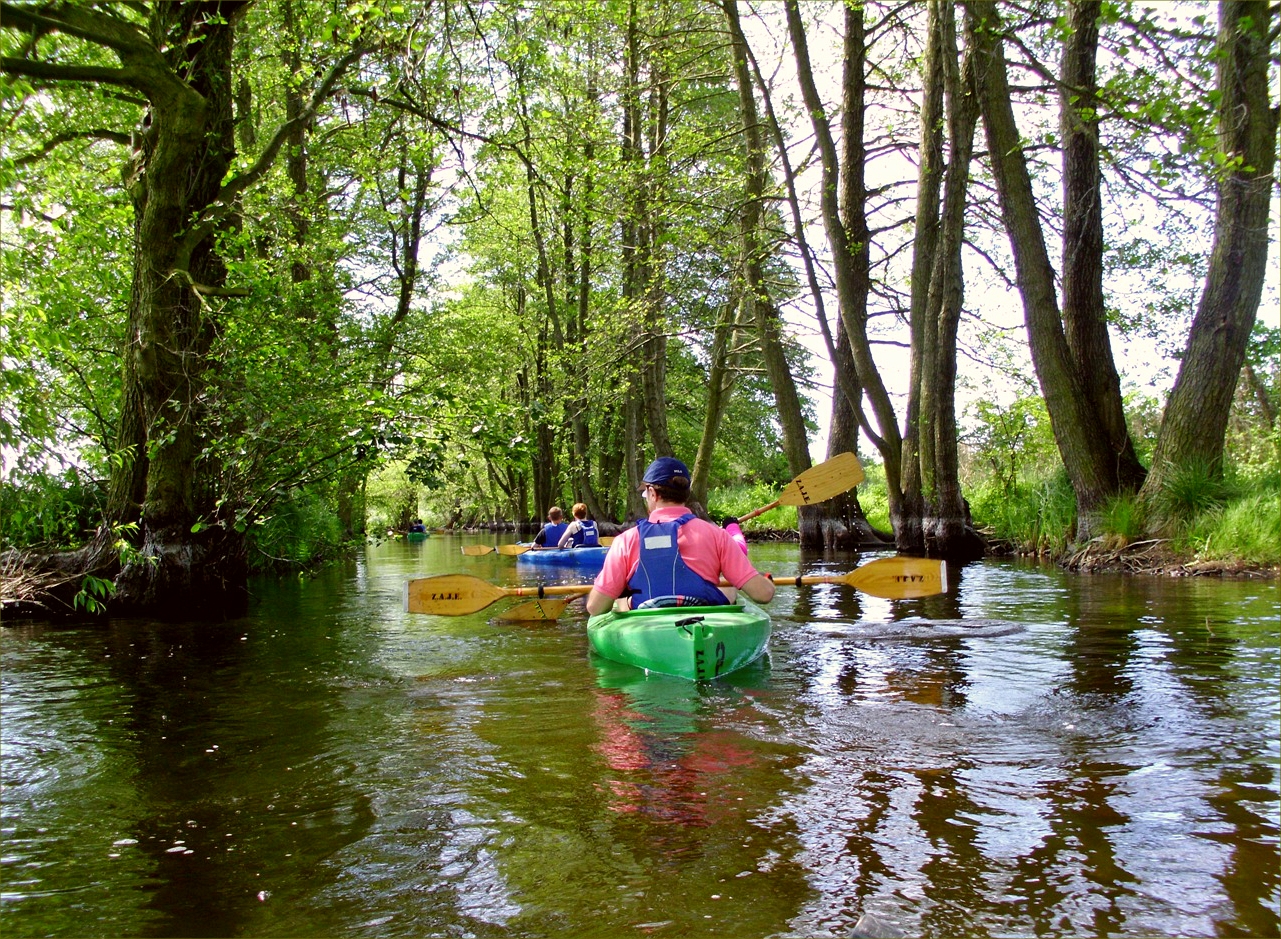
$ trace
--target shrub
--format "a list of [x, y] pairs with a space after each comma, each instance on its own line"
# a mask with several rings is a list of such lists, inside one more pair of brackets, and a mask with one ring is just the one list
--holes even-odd
[[0, 486], [0, 547], [61, 549], [77, 547], [86, 541], [102, 519], [105, 507], [105, 487], [95, 480], [86, 480], [75, 467], [69, 467], [60, 474], [42, 470], [32, 473], [11, 472]]
[[342, 525], [333, 508], [325, 498], [310, 492], [295, 492], [289, 499], [279, 503], [274, 514], [251, 530], [249, 561], [251, 569], [258, 571], [313, 567], [339, 554], [344, 547]]

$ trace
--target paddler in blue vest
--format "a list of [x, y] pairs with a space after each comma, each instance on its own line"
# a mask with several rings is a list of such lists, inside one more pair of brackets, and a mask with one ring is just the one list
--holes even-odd
[[694, 516], [686, 506], [690, 495], [690, 476], [686, 465], [672, 457], [659, 457], [646, 470], [640, 491], [649, 516], [616, 537], [587, 598], [587, 611], [593, 615], [605, 612], [628, 590], [631, 609], [647, 601], [674, 596], [711, 605], [727, 604], [729, 599], [718, 586], [722, 578], [758, 603], [768, 603], [774, 595], [774, 584], [754, 568], [743, 551], [724, 529]]
[[553, 506], [548, 511], [547, 517], [548, 521], [536, 535], [533, 542], [534, 546], [549, 548], [556, 548], [568, 525], [563, 520], [563, 511], [557, 506]]
[[569, 523], [558, 543], [559, 548], [580, 547], [599, 547], [599, 535], [595, 521], [587, 518], [588, 509], [585, 503], [575, 503], [571, 511], [575, 521]]

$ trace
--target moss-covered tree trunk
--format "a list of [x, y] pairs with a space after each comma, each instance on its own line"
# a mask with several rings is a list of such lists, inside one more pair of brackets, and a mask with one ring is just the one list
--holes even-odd
[[[135, 210], [135, 277], [123, 366], [124, 402], [120, 424], [121, 441], [132, 445], [131, 457], [118, 465], [113, 475], [109, 516], [113, 522], [140, 521], [140, 554], [117, 575], [114, 607], [176, 615], [237, 605], [245, 576], [243, 541], [232, 527], [209, 526], [194, 532], [198, 520], [213, 521], [211, 507], [200, 488], [201, 402], [214, 330], [204, 298], [224, 285], [226, 274], [211, 231], [193, 238], [192, 225], [218, 197], [234, 153], [231, 54], [240, 3], [171, 3], [152, 6], [149, 43], [120, 56], [126, 68], [135, 71], [151, 105], [125, 181]], [[141, 506], [135, 505], [139, 478], [144, 478]]]

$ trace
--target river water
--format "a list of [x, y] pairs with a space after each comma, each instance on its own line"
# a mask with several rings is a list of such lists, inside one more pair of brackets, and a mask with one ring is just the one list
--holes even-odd
[[[250, 615], [230, 622], [169, 624], [124, 620], [90, 628], [9, 622], [0, 633], [3, 674], [3, 894], [0, 933], [15, 936], [1277, 936], [1280, 922], [1281, 608], [1277, 582], [1068, 576], [1053, 568], [990, 561], [955, 570], [948, 595], [912, 601], [877, 600], [841, 586], [779, 588], [769, 659], [715, 683], [694, 684], [608, 663], [588, 651], [581, 602], [557, 622], [515, 626], [489, 620], [507, 601], [465, 618], [404, 614], [401, 589], [407, 575], [460, 571], [504, 585], [530, 581], [509, 557], [462, 557], [459, 546], [492, 538], [433, 536], [424, 544], [374, 544], [350, 564], [309, 579], [255, 582]], [[843, 573], [861, 559], [803, 554], [790, 545], [752, 546], [758, 567], [782, 574]]]

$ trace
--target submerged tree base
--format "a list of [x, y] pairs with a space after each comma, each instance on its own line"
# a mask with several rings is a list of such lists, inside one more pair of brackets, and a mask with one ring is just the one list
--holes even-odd
[[80, 549], [60, 552], [9, 551], [0, 556], [0, 607], [4, 618], [75, 618], [115, 615], [143, 616], [163, 620], [221, 619], [242, 615], [248, 609], [248, 577], [243, 536], [216, 527], [197, 534], [183, 532], [181, 537], [165, 539], [163, 534], [149, 534], [129, 564], [123, 567], [106, 534]]

